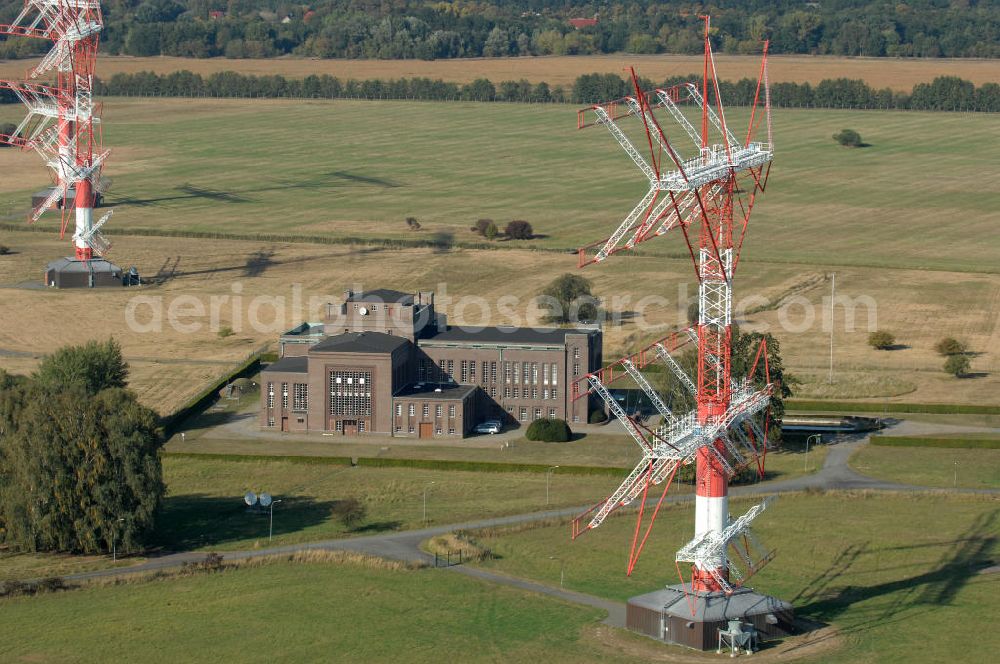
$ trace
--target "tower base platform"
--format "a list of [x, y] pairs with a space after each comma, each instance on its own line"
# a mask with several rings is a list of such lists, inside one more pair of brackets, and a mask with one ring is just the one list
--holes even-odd
[[727, 629], [729, 620], [739, 620], [754, 627], [762, 640], [794, 634], [793, 608], [790, 603], [743, 588], [738, 589], [728, 596], [721, 592], [707, 593], [690, 593], [686, 596], [682, 586], [676, 585], [628, 599], [625, 620], [628, 629], [666, 643], [676, 644], [700, 650], [716, 650], [719, 642], [719, 629]]
[[70, 257], [65, 257], [48, 263], [45, 272], [45, 286], [64, 289], [73, 288], [86, 288], [121, 287], [130, 284], [129, 275], [123, 272], [122, 268], [102, 258], [96, 258], [89, 260], [80, 260]]

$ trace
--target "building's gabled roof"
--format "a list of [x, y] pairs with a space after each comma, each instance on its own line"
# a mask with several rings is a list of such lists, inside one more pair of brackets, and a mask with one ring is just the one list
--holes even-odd
[[391, 303], [405, 305], [412, 305], [414, 301], [413, 295], [390, 289], [375, 289], [375, 290], [353, 293], [347, 298], [347, 302], [358, 302]]
[[411, 343], [405, 338], [378, 332], [369, 332], [351, 332], [329, 337], [323, 341], [314, 345], [309, 348], [309, 353], [335, 352], [358, 353], [391, 353], [401, 346]]
[[285, 357], [270, 365], [263, 369], [263, 372], [277, 372], [300, 373], [308, 373], [308, 357], [304, 356], [294, 356], [292, 357]]
[[447, 330], [443, 330], [432, 336], [421, 340], [417, 343], [432, 342], [510, 344], [537, 345], [564, 345], [567, 334], [591, 334], [597, 329], [555, 328], [486, 327], [450, 326]]

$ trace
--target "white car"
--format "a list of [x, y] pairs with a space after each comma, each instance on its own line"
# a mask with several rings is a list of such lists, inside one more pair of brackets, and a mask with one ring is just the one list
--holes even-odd
[[476, 433], [493, 434], [501, 433], [502, 427], [500, 420], [488, 420], [477, 425], [474, 430]]

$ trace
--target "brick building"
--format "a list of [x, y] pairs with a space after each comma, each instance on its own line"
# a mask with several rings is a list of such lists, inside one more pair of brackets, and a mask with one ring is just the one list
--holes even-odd
[[466, 436], [481, 420], [494, 419], [525, 423], [539, 418], [560, 418], [572, 422], [586, 422], [591, 407], [590, 396], [574, 400], [575, 380], [602, 365], [602, 334], [598, 326], [574, 328], [449, 327], [443, 315], [435, 313], [433, 292], [411, 294], [382, 289], [365, 292], [346, 292], [343, 303], [328, 305], [323, 323], [303, 323], [280, 336], [279, 360], [262, 371], [261, 427], [283, 431], [322, 431], [347, 435], [370, 434], [417, 437]]

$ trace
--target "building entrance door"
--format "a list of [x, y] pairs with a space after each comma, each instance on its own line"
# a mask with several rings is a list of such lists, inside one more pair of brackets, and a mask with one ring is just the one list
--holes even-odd
[[356, 435], [358, 431], [357, 420], [343, 420], [343, 432], [345, 436], [352, 436]]
[[433, 423], [419, 423], [419, 438], [431, 438], [433, 434]]
[[284, 432], [288, 432], [289, 430], [289, 424], [288, 417], [283, 416], [281, 419], [281, 431]]

